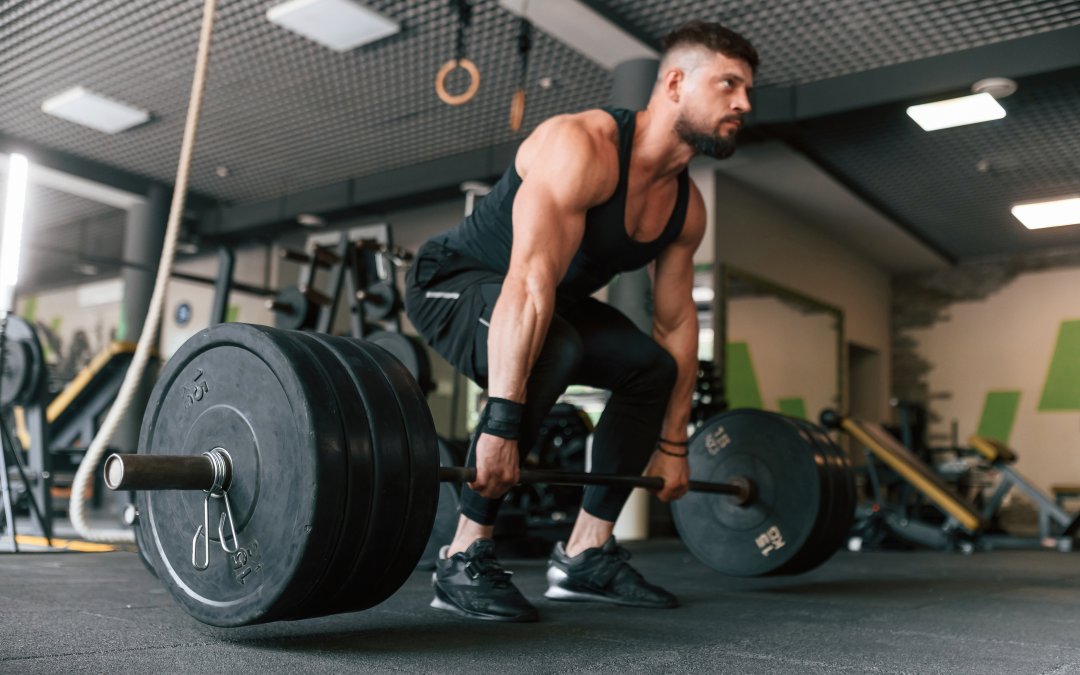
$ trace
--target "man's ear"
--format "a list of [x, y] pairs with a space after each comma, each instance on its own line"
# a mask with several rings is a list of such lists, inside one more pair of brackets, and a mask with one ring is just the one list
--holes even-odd
[[665, 96], [671, 101], [677, 103], [681, 95], [682, 86], [685, 79], [685, 74], [683, 70], [679, 68], [672, 68], [664, 73], [662, 80], [662, 86]]

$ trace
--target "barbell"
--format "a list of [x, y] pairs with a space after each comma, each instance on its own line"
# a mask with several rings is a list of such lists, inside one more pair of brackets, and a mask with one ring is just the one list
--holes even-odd
[[[423, 393], [404, 366], [378, 345], [350, 338], [232, 323], [210, 327], [193, 336], [169, 360], [153, 390], [141, 428], [138, 455], [112, 455], [103, 466], [109, 488], [136, 490], [138, 538], [147, 562], [180, 605], [198, 620], [221, 627], [363, 610], [385, 600], [405, 582], [423, 553], [436, 515], [440, 481], [468, 482], [476, 478], [473, 468], [439, 466], [438, 438]], [[816, 567], [837, 551], [852, 523], [855, 493], [849, 461], [820, 428], [802, 420], [762, 411], [736, 409], [708, 419], [690, 440], [691, 493], [672, 505], [676, 525], [692, 554], [723, 573], [747, 576], [800, 573]], [[522, 482], [661, 488], [660, 478], [522, 470]]]
[[[231, 459], [225, 449], [219, 447], [203, 453], [201, 457], [189, 455], [148, 455], [113, 453], [106, 461], [104, 469], [106, 485], [113, 490], [199, 490], [216, 495], [224, 495], [231, 483], [232, 475]], [[549, 470], [520, 470], [519, 484], [542, 484], [579, 486], [592, 485], [639, 488], [659, 490], [665, 486], [662, 478], [611, 474], [577, 473]], [[748, 504], [753, 498], [753, 484], [745, 477], [735, 476], [725, 483], [690, 481], [688, 490], [732, 495], [738, 504]], [[476, 468], [456, 466], [438, 468], [439, 482], [470, 483], [476, 480]]]

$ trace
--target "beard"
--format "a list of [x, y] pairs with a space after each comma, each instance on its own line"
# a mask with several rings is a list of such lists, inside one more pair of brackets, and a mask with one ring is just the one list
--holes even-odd
[[[681, 140], [691, 147], [696, 153], [701, 154], [717, 159], [727, 159], [735, 153], [737, 132], [726, 138], [720, 135], [718, 131], [714, 132], [703, 131], [697, 128], [685, 117], [681, 116], [675, 122], [675, 130]], [[739, 121], [742, 116], [725, 116], [721, 122]]]

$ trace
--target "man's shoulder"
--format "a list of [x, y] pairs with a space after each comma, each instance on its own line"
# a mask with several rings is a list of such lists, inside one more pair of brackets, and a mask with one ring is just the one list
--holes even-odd
[[564, 177], [574, 176], [573, 180], [581, 180], [588, 175], [590, 185], [595, 183], [597, 194], [608, 194], [614, 190], [618, 174], [618, 127], [611, 115], [602, 110], [590, 110], [577, 113], [559, 115], [544, 121], [532, 132], [519, 149], [515, 163], [518, 174], [527, 181], [535, 165], [554, 167]]
[[592, 109], [581, 112], [557, 115], [546, 120], [539, 125], [532, 135], [546, 144], [562, 137], [569, 137], [578, 142], [586, 140], [597, 150], [602, 150], [608, 147], [617, 147], [618, 139], [618, 126], [613, 116], [603, 109]]

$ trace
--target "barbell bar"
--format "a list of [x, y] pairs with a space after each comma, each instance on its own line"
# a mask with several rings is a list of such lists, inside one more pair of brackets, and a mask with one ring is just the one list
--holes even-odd
[[[104, 466], [105, 484], [110, 490], [200, 490], [213, 493], [228, 489], [232, 473], [231, 462], [223, 448], [216, 448], [200, 456], [182, 455], [149, 455], [114, 453], [107, 458]], [[664, 485], [663, 478], [611, 474], [577, 473], [549, 470], [524, 470], [519, 471], [519, 484], [540, 484], [575, 486], [595, 485], [660, 490]], [[747, 504], [753, 500], [753, 484], [747, 477], [735, 476], [725, 483], [689, 481], [689, 491], [731, 495], [736, 503]], [[455, 467], [439, 467], [438, 476], [439, 482], [470, 483], [476, 480], [476, 468]]]

